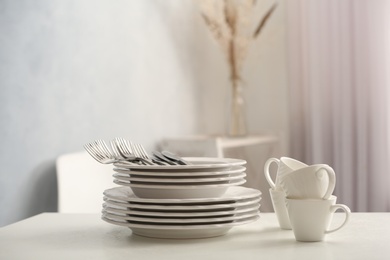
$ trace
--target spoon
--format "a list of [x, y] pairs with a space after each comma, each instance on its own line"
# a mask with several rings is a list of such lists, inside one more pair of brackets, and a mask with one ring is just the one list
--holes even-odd
[[161, 152], [155, 151], [152, 152], [152, 153], [158, 161], [165, 162], [167, 164], [172, 165], [176, 165], [176, 163], [172, 160], [164, 156]]
[[182, 165], [187, 165], [192, 164], [188, 162], [179, 156], [171, 152], [167, 151], [162, 151], [161, 154], [167, 158], [178, 163]]

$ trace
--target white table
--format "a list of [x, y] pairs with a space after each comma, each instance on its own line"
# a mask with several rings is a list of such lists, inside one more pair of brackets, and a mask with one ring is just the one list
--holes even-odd
[[[275, 213], [262, 213], [262, 217], [256, 222], [251, 224], [233, 228], [227, 235], [214, 238], [185, 240], [153, 239], [132, 235], [130, 229], [111, 225], [102, 221], [99, 214], [72, 214], [44, 213], [0, 229], [0, 259], [73, 259], [94, 259], [167, 259], [171, 260], [180, 259], [238, 259], [242, 260], [253, 259], [294, 259], [301, 260], [308, 259], [312, 260], [331, 259], [362, 259], [367, 260], [390, 259], [390, 213], [353, 213], [349, 224], [341, 230], [327, 236], [325, 242], [305, 243], [295, 241], [292, 231], [278, 229]], [[342, 221], [343, 215], [336, 212], [334, 221]]]

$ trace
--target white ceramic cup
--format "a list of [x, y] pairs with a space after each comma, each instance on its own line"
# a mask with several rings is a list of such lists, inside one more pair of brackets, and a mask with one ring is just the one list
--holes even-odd
[[286, 194], [286, 198], [299, 199], [328, 199], [334, 191], [336, 179], [334, 170], [328, 165], [324, 164], [316, 164], [299, 169], [291, 172], [283, 177], [280, 182], [283, 190]]
[[[305, 200], [297, 199], [286, 199], [287, 208], [291, 225], [293, 230], [294, 235], [297, 241], [309, 242], [324, 241], [325, 235], [336, 231], [345, 226], [349, 219], [351, 212], [348, 206], [341, 204], [336, 204], [337, 197], [332, 195], [329, 199], [325, 200], [321, 199], [316, 200], [310, 199]], [[329, 229], [333, 217], [333, 213], [338, 209], [344, 210], [345, 215], [345, 219], [337, 228]]]
[[286, 229], [291, 230], [291, 227], [289, 218], [286, 206], [286, 196], [284, 192], [285, 191], [275, 190], [271, 188], [269, 190], [272, 203], [274, 210], [278, 220], [279, 225], [281, 229]]
[[[264, 166], [264, 173], [267, 181], [271, 187], [272, 189], [281, 190], [282, 190], [282, 188], [280, 184], [281, 179], [285, 176], [293, 171], [297, 170], [304, 167], [307, 167], [308, 165], [301, 162], [297, 160], [287, 157], [282, 157], [279, 159], [275, 158], [271, 158], [267, 160]], [[278, 166], [275, 179], [275, 183], [273, 180], [270, 173], [269, 169], [272, 163], [276, 163]]]

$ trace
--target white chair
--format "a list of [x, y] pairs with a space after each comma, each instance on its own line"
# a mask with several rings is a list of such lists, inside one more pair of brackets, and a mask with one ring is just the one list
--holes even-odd
[[113, 182], [113, 165], [110, 164], [106, 165], [101, 164], [96, 161], [86, 152], [76, 152], [78, 153], [65, 154], [58, 157], [56, 161], [56, 165], [58, 186], [58, 211], [62, 213], [100, 213], [102, 209], [103, 197], [103, 191], [109, 188], [117, 186]]

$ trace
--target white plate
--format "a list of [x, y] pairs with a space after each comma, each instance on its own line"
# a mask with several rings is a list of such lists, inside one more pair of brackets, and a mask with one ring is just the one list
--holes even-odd
[[237, 180], [228, 183], [223, 184], [205, 185], [157, 185], [135, 184], [123, 182], [114, 179], [114, 183], [124, 186], [130, 186], [136, 196], [140, 198], [163, 199], [179, 199], [202, 198], [217, 198], [222, 196], [230, 187], [234, 186], [238, 186], [243, 184], [247, 181], [245, 179]]
[[227, 203], [221, 202], [221, 204], [202, 205], [180, 204], [175, 205], [167, 204], [154, 205], [146, 204], [142, 204], [127, 202], [120, 202], [109, 199], [104, 197], [105, 204], [109, 206], [113, 205], [123, 207], [123, 209], [129, 209], [146, 210], [150, 212], [152, 211], [159, 212], [183, 212], [187, 211], [192, 212], [198, 212], [232, 210], [245, 206], [253, 206], [261, 201], [261, 197], [253, 198], [245, 200], [232, 203]]
[[238, 201], [247, 199], [260, 198], [262, 193], [256, 189], [239, 186], [234, 186], [229, 188], [225, 194], [218, 198], [213, 198], [195, 199], [191, 198], [187, 199], [154, 199], [140, 198], [136, 196], [130, 188], [126, 187], [117, 187], [105, 190], [103, 193], [106, 197], [120, 201], [127, 201], [135, 203], [154, 204], [160, 205], [163, 204], [199, 204], [208, 203], [206, 204], [228, 202], [232, 203]]
[[124, 163], [114, 163], [115, 168], [116, 167], [128, 169], [147, 170], [172, 171], [173, 170], [199, 170], [203, 171], [206, 169], [217, 169], [230, 168], [234, 166], [239, 166], [247, 164], [245, 160], [229, 158], [221, 158], [199, 157], [184, 157], [185, 160], [191, 163], [191, 165], [168, 165], [164, 166], [156, 165], [132, 165]]
[[235, 166], [230, 169], [221, 171], [201, 171], [193, 172], [185, 171], [187, 172], [177, 171], [172, 171], [174, 172], [166, 171], [141, 171], [126, 169], [119, 168], [115, 168], [113, 169], [114, 171], [119, 173], [124, 174], [131, 176], [141, 176], [145, 178], [148, 177], [176, 177], [174, 178], [182, 177], [184, 178], [189, 177], [193, 178], [198, 177], [206, 177], [204, 176], [216, 177], [229, 176], [229, 175], [243, 172], [247, 169], [246, 168], [242, 166]]
[[120, 221], [114, 221], [109, 219], [102, 216], [102, 220], [103, 220], [111, 224], [127, 227], [131, 229], [134, 234], [147, 237], [158, 238], [186, 239], [202, 238], [206, 238], [219, 236], [224, 235], [232, 228], [235, 226], [251, 223], [259, 219], [260, 215], [230, 223], [221, 224], [203, 225], [182, 225], [184, 226], [176, 225], [152, 225], [134, 224], [126, 222]]
[[208, 186], [213, 186], [217, 187], [222, 185], [235, 183], [245, 179], [245, 175], [243, 175], [238, 178], [234, 178], [230, 180], [218, 181], [210, 181], [198, 182], [194, 181], [190, 182], [163, 182], [133, 181], [124, 180], [116, 178], [114, 178], [114, 182], [119, 185], [123, 186], [127, 186], [134, 187], [134, 186], [131, 185], [139, 185], [147, 186], [150, 188], [154, 188], [157, 186], [158, 189], [164, 188], [165, 186], [169, 186], [169, 190], [170, 189], [182, 188], [191, 187], [198, 189], [196, 188], [205, 188]]
[[198, 184], [191, 184], [193, 183], [185, 184], [186, 183], [178, 184], [134, 184], [127, 182], [114, 179], [114, 183], [115, 183], [122, 186], [128, 186], [132, 188], [133, 192], [137, 195], [133, 188], [155, 189], [163, 189], [170, 190], [175, 189], [180, 190], [184, 189], [185, 190], [196, 189], [194, 190], [203, 189], [212, 189], [222, 187], [226, 187], [240, 185], [245, 183], [245, 179], [240, 178], [242, 179], [237, 180], [227, 183], [221, 184], [217, 184], [213, 183], [207, 184], [202, 183]]
[[162, 218], [144, 217], [126, 216], [122, 216], [113, 214], [106, 212], [103, 208], [102, 212], [104, 216], [112, 220], [123, 221], [127, 221], [131, 223], [138, 223], [142, 222], [142, 224], [172, 224], [176, 225], [195, 224], [212, 224], [225, 223], [233, 221], [237, 221], [242, 219], [246, 219], [259, 214], [259, 210], [257, 209], [253, 211], [232, 216], [222, 217], [193, 218], [189, 218], [185, 219], [181, 218]]
[[200, 184], [198, 183], [220, 182], [227, 182], [227, 183], [232, 180], [234, 180], [241, 179], [246, 177], [246, 172], [241, 172], [243, 173], [227, 176], [228, 177], [223, 177], [195, 178], [189, 178], [191, 177], [185, 178], [152, 178], [132, 177], [124, 176], [120, 174], [114, 174], [113, 177], [121, 181], [128, 181], [135, 184], [138, 182], [141, 182], [146, 184], [153, 183], [162, 183], [166, 184], [166, 183], [170, 184], [193, 183]]
[[234, 214], [238, 214], [252, 211], [260, 208], [260, 204], [258, 203], [252, 205], [240, 207], [235, 208], [231, 210], [227, 210], [206, 212], [193, 212], [189, 211], [185, 212], [166, 212], [146, 211], [134, 209], [124, 209], [121, 207], [114, 205], [107, 205], [105, 202], [103, 205], [103, 209], [107, 212], [114, 214], [130, 215], [135, 216], [143, 216], [166, 217], [164, 218], [173, 217], [187, 218], [202, 217], [227, 216], [233, 216]]

